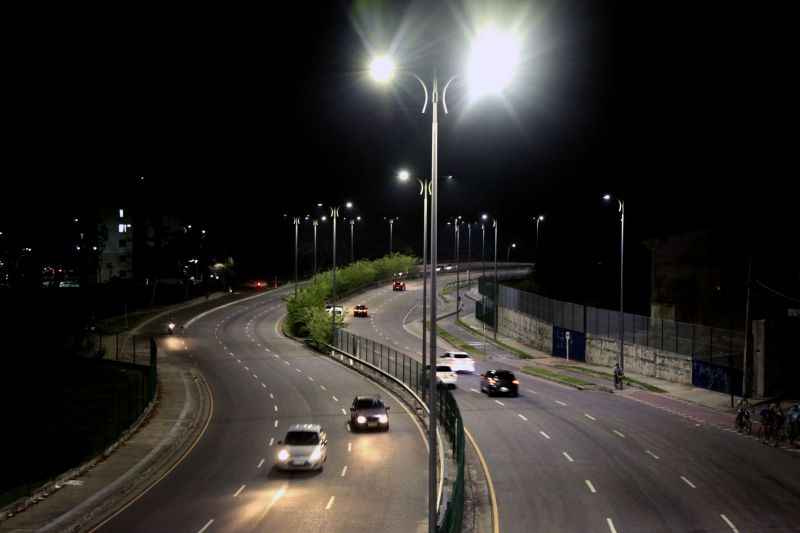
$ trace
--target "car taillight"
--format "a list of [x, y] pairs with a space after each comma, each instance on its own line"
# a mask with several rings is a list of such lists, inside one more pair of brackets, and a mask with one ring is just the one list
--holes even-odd
[[516, 380], [512, 380], [512, 383], [518, 385], [519, 383], [519, 381], [515, 379]]

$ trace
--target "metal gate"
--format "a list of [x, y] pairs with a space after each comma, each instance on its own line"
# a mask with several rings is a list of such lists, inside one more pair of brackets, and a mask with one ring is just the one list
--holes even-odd
[[578, 331], [562, 328], [557, 326], [553, 326], [553, 347], [552, 354], [557, 357], [562, 357], [568, 360], [585, 361], [585, 333]]

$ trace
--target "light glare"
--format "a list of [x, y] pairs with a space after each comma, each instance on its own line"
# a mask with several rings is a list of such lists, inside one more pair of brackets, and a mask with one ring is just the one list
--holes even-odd
[[373, 60], [370, 67], [370, 71], [373, 78], [378, 81], [383, 82], [390, 80], [393, 76], [394, 66], [391, 60], [387, 57], [378, 57]]
[[519, 43], [515, 36], [510, 33], [502, 33], [490, 28], [478, 37], [474, 44], [468, 68], [470, 92], [474, 99], [489, 93], [499, 93], [513, 78], [517, 63], [519, 48]]

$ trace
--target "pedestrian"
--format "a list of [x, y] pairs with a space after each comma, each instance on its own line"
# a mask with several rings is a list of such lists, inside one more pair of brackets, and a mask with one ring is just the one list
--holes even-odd
[[623, 371], [619, 364], [620, 363], [616, 363], [614, 369], [613, 369], [615, 389], [616, 388], [622, 389], [622, 378], [624, 375]]

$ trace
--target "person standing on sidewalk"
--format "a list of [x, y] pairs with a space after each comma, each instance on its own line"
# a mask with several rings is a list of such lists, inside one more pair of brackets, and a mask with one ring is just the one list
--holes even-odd
[[616, 388], [622, 389], [622, 378], [624, 375], [619, 363], [616, 363], [614, 369], [613, 369], [615, 389]]

